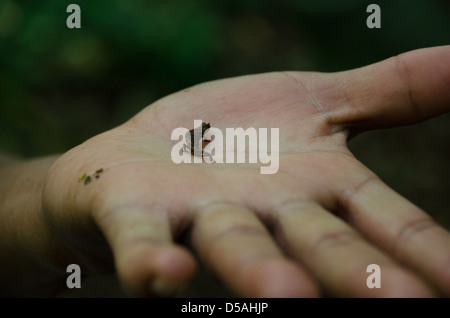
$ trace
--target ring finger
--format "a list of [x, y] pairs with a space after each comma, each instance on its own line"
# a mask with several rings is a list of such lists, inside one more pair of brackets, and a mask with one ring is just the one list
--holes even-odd
[[199, 212], [192, 230], [192, 242], [201, 259], [237, 293], [247, 297], [312, 297], [317, 296], [317, 289], [314, 283], [307, 273], [291, 260], [285, 257], [282, 252], [272, 239], [269, 233], [257, 217], [250, 211], [244, 208], [226, 204], [214, 204], [204, 208]]

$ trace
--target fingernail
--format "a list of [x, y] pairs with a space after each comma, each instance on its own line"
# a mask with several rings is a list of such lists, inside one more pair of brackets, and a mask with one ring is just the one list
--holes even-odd
[[173, 296], [179, 288], [177, 286], [169, 282], [161, 277], [156, 277], [152, 282], [150, 288], [151, 288], [151, 292], [157, 296], [162, 297], [166, 297]]

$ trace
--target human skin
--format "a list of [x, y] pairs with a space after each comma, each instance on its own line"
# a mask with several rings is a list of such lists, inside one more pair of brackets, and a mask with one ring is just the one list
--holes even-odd
[[[354, 157], [347, 147], [348, 137], [371, 129], [393, 127], [419, 122], [450, 111], [450, 45], [412, 51], [366, 67], [337, 73], [281, 72], [245, 76], [204, 83], [162, 98], [120, 126], [96, 136], [62, 155], [4, 163], [0, 169], [0, 253], [2, 293], [6, 295], [53, 295], [65, 289], [66, 266], [79, 263], [84, 276], [116, 271], [124, 289], [133, 296], [169, 296], [191, 280], [197, 268], [193, 253], [230, 288], [238, 295], [253, 297], [317, 297], [323, 295], [350, 297], [411, 297], [450, 296], [450, 234], [423, 211], [385, 185], [378, 177]], [[176, 141], [170, 139], [172, 130], [178, 127], [192, 128], [194, 119], [199, 119], [225, 131], [226, 127], [280, 128], [279, 171], [272, 175], [260, 174], [260, 164], [174, 164], [169, 155]], [[368, 264], [379, 264], [381, 269], [381, 288], [367, 288]], [[92, 175], [100, 167], [104, 172], [87, 184], [79, 180], [84, 173]]]

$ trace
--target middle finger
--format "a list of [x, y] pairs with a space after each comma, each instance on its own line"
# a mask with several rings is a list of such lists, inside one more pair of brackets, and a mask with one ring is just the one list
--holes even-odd
[[[432, 292], [424, 282], [407, 269], [398, 264], [388, 256], [367, 241], [345, 222], [316, 203], [295, 202], [281, 206], [277, 209], [278, 217], [276, 232], [290, 253], [300, 260], [317, 278], [323, 285], [325, 289], [334, 295], [348, 297], [422, 297], [431, 296]], [[380, 272], [381, 288], [369, 288], [366, 281], [371, 273], [366, 271], [370, 264], [376, 264], [380, 266]]]

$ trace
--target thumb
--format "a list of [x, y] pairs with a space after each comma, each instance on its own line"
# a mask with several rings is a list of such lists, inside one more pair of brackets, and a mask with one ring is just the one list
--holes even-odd
[[450, 45], [438, 47], [421, 49], [405, 53], [365, 67], [343, 72], [328, 74], [326, 81], [334, 81], [334, 86], [339, 92], [324, 91], [326, 95], [332, 94], [334, 96], [320, 96], [325, 100], [333, 98], [336, 103], [336, 94], [341, 97], [339, 102], [330, 108], [330, 124], [343, 125], [355, 132], [377, 128], [385, 128], [416, 123], [450, 111]]

